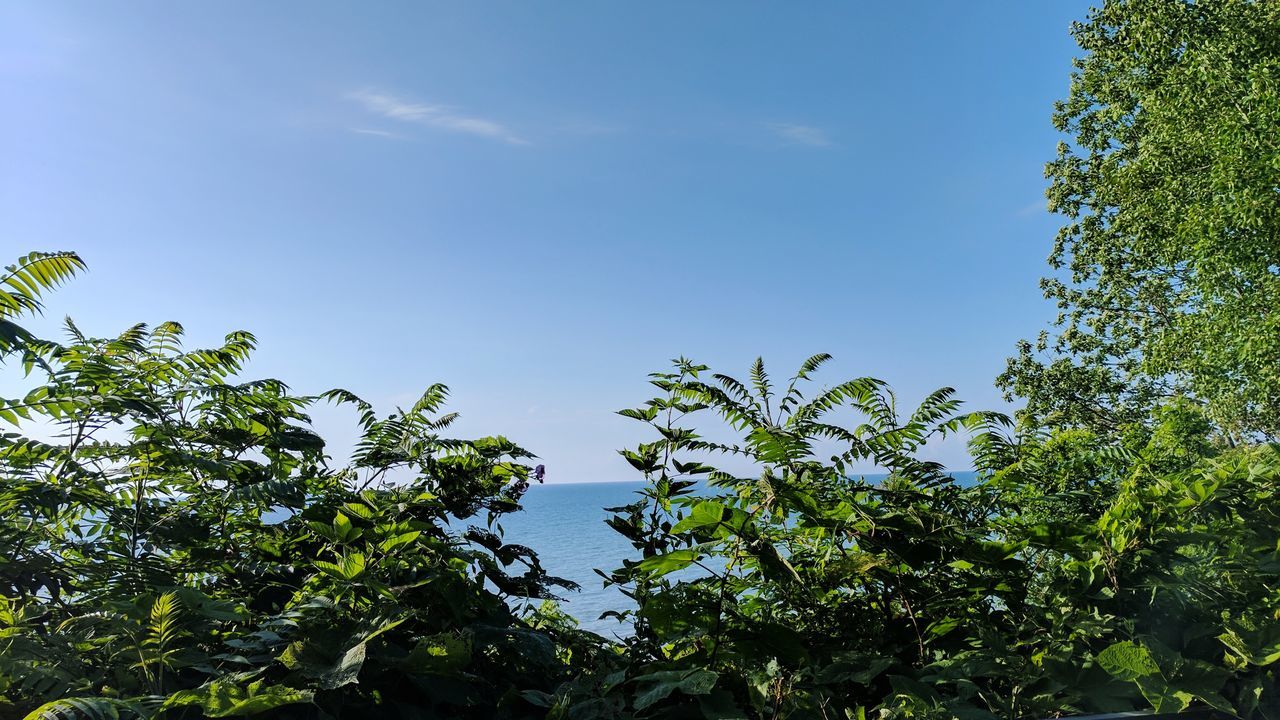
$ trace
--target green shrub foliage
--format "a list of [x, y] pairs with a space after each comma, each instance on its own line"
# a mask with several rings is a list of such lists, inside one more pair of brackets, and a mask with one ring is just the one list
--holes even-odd
[[[655, 439], [623, 454], [650, 481], [639, 502], [619, 509], [611, 522], [642, 554], [609, 575], [638, 600], [625, 668], [586, 676], [565, 689], [561, 717], [1037, 718], [1075, 712], [1209, 708], [1243, 716], [1277, 717], [1275, 663], [1280, 659], [1277, 456], [1266, 447], [1188, 464], [1182, 456], [1188, 420], [1173, 410], [1137, 451], [1076, 432], [1015, 442], [1002, 434], [1005, 418], [987, 413], [960, 414], [948, 388], [934, 393], [908, 415], [900, 414], [883, 383], [862, 377], [805, 395], [807, 377], [827, 358], [817, 355], [783, 388], [775, 390], [759, 361], [744, 382], [683, 360], [652, 380], [663, 394], [624, 414], [652, 426]], [[990, 470], [978, 483], [963, 487], [918, 454], [929, 437], [967, 431], [974, 456]], [[742, 438], [735, 443], [706, 441], [694, 423], [714, 414]], [[850, 462], [872, 460], [892, 473], [878, 484], [849, 476]], [[722, 472], [713, 457], [744, 461], [751, 474]]]
[[[28, 378], [25, 395], [0, 404], [0, 602], [0, 718], [366, 717], [379, 712], [398, 718], [1040, 718], [1095, 711], [1208, 709], [1243, 718], [1280, 718], [1276, 671], [1280, 658], [1280, 452], [1272, 446], [1224, 447], [1199, 403], [1176, 398], [1119, 434], [1071, 428], [1009, 435], [1005, 416], [965, 412], [945, 387], [904, 413], [884, 383], [868, 377], [817, 387], [812, 379], [829, 356], [812, 356], [787, 383], [775, 384], [758, 360], [743, 381], [683, 359], [651, 379], [659, 394], [623, 415], [650, 427], [652, 439], [621, 454], [647, 481], [635, 502], [615, 509], [609, 524], [635, 546], [636, 557], [601, 575], [636, 601], [611, 613], [635, 630], [619, 642], [584, 633], [548, 599], [574, 586], [544, 572], [533, 549], [504, 542], [498, 521], [541, 476], [529, 453], [505, 438], [451, 439], [444, 386], [431, 386], [414, 405], [383, 417], [349, 391], [297, 396], [281, 381], [239, 379], [255, 340], [241, 331], [213, 349], [185, 349], [180, 325], [135, 326], [112, 338], [93, 338], [67, 320], [62, 342], [38, 338], [20, 325], [22, 315], [40, 311], [41, 295], [83, 268], [73, 253], [33, 253], [0, 276], [5, 368]], [[347, 406], [361, 432], [349, 462], [335, 464], [305, 413], [320, 401]], [[926, 456], [930, 439], [963, 434], [982, 473], [975, 483], [960, 484]], [[870, 483], [850, 470], [869, 463], [889, 470], [888, 478]]]
[[[5, 361], [28, 374], [31, 390], [0, 405], [0, 417], [13, 428], [0, 438], [0, 690], [4, 717], [337, 717], [389, 713], [395, 717], [710, 718], [1033, 718], [1088, 711], [1211, 708], [1243, 717], [1277, 717], [1275, 664], [1280, 660], [1278, 455], [1270, 446], [1217, 452], [1197, 405], [1175, 401], [1125, 436], [1106, 438], [1079, 429], [1010, 438], [1002, 415], [964, 412], [946, 388], [904, 414], [883, 382], [863, 377], [814, 390], [811, 377], [828, 358], [815, 355], [783, 386], [775, 386], [758, 360], [744, 382], [683, 359], [651, 379], [660, 394], [624, 415], [650, 426], [654, 438], [622, 454], [648, 481], [634, 503], [617, 509], [610, 523], [639, 553], [605, 576], [635, 599], [635, 609], [614, 611], [635, 633], [617, 644], [580, 631], [552, 605], [530, 606], [571, 584], [545, 574], [530, 548], [504, 543], [497, 523], [537, 475], [529, 453], [503, 438], [449, 439], [444, 386], [432, 386], [414, 406], [384, 417], [347, 391], [295, 397], [279, 380], [240, 382], [235, 376], [254, 348], [252, 336], [234, 332], [218, 349], [184, 350], [179, 325], [135, 326], [115, 338], [90, 339], [68, 321], [64, 342], [37, 339], [14, 321], [39, 307], [39, 293], [81, 267], [73, 254], [30, 255], [8, 271], [28, 284], [10, 291]], [[362, 432], [350, 462], [335, 468], [304, 412], [317, 401], [349, 405]], [[963, 433], [985, 474], [964, 486], [921, 455], [930, 438]], [[876, 463], [892, 474], [874, 483], [849, 473], [858, 463]]]
[[[567, 677], [566, 644], [552, 639], [553, 622], [512, 612], [508, 598], [545, 598], [570, 584], [545, 574], [531, 549], [503, 543], [494, 522], [517, 505], [533, 476], [529, 453], [502, 437], [461, 440], [444, 435], [454, 415], [441, 412], [448, 390], [434, 385], [413, 405], [382, 418], [356, 396], [340, 390], [303, 398], [277, 380], [242, 381], [234, 378], [255, 347], [252, 335], [234, 332], [213, 349], [184, 349], [180, 325], [136, 326], [113, 338], [89, 338], [68, 321], [65, 342], [38, 340], [15, 323], [18, 313], [38, 309], [39, 294], [81, 266], [74, 254], [29, 255], [7, 271], [4, 360], [28, 372], [31, 388], [22, 398], [0, 400], [0, 418], [12, 428], [0, 437], [0, 715], [8, 717], [220, 717], [270, 713], [283, 717], [333, 717], [402, 711], [413, 717], [517, 717], [542, 714], [522, 693], [550, 690]], [[321, 439], [309, 428], [306, 409], [318, 401], [351, 406], [362, 434], [350, 462], [333, 467]]]

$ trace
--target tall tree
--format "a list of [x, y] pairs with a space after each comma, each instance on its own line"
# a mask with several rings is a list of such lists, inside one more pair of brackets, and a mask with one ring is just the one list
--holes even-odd
[[1047, 167], [1049, 208], [1065, 217], [1049, 260], [1054, 272], [1041, 286], [1061, 310], [1054, 327], [1035, 342], [1023, 342], [999, 382], [1008, 395], [1027, 399], [1026, 419], [1040, 425], [1108, 428], [1143, 417], [1166, 396], [1185, 395], [1203, 403], [1217, 426], [1229, 439], [1280, 438], [1280, 2], [1247, 0], [1109, 0], [1072, 30], [1085, 55], [1077, 60], [1068, 98], [1055, 106], [1054, 125], [1069, 136]]

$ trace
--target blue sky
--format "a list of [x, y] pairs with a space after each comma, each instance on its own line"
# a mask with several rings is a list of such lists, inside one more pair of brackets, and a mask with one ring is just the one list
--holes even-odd
[[[645, 376], [682, 354], [736, 374], [761, 354], [780, 377], [815, 351], [835, 354], [822, 382], [869, 374], [889, 380], [908, 402], [941, 385], [954, 385], [973, 408], [1007, 409], [991, 383], [1018, 338], [1034, 335], [1053, 314], [1036, 287], [1058, 222], [1044, 211], [1042, 168], [1059, 138], [1048, 122], [1053, 101], [1066, 93], [1074, 47], [1067, 28], [1088, 9], [1082, 2], [889, 3], [583, 2], [4, 3], [0, 8], [0, 242], [7, 260], [30, 249], [77, 249], [92, 270], [51, 299], [42, 329], [70, 313], [85, 330], [106, 335], [138, 321], [180, 320], [196, 345], [214, 342], [230, 329], [251, 329], [262, 343], [250, 375], [281, 377], [302, 393], [342, 385], [389, 409], [436, 380], [450, 384], [462, 434], [506, 434], [544, 457], [551, 482], [633, 479], [614, 449], [640, 440], [633, 422], [611, 413], [649, 398]], [[316, 421], [341, 444], [350, 432], [342, 415], [324, 409]], [[936, 457], [958, 468], [968, 467], [961, 446], [944, 443]]]

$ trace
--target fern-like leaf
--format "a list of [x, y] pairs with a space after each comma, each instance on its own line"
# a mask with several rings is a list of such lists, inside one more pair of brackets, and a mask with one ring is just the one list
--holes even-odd
[[0, 318], [9, 318], [28, 313], [36, 313], [42, 309], [41, 299], [44, 293], [59, 286], [78, 272], [85, 269], [85, 264], [78, 255], [72, 252], [34, 252], [19, 258], [15, 264], [4, 268], [4, 274], [0, 276]]
[[24, 720], [119, 720], [123, 716], [127, 718], [151, 718], [164, 698], [152, 697], [135, 698], [127, 700], [101, 697], [74, 698], [57, 699], [40, 706], [25, 716]]

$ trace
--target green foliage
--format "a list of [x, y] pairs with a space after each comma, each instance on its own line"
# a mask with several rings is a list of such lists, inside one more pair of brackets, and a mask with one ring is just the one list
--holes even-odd
[[5, 267], [4, 274], [0, 276], [0, 324], [0, 343], [0, 350], [7, 350], [14, 341], [31, 337], [20, 327], [12, 323], [12, 319], [27, 314], [39, 312], [42, 308], [41, 299], [44, 293], [57, 287], [85, 268], [84, 262], [73, 252], [33, 252], [19, 258], [16, 263]]
[[[504, 542], [498, 522], [537, 477], [529, 453], [505, 438], [451, 439], [446, 387], [432, 385], [414, 405], [383, 417], [347, 390], [300, 398], [277, 380], [238, 380], [255, 344], [251, 335], [234, 332], [216, 349], [185, 349], [177, 323], [133, 327], [113, 338], [91, 338], [68, 321], [62, 343], [14, 331], [4, 353], [28, 374], [29, 391], [0, 405], [0, 473], [0, 718], [361, 717], [381, 712], [404, 718], [1038, 718], [1093, 711], [1214, 709], [1244, 718], [1280, 718], [1280, 450], [1220, 445], [1202, 403], [1176, 397], [1119, 430], [1048, 429], [1008, 436], [1003, 415], [963, 412], [951, 389], [938, 390], [906, 414], [883, 382], [863, 377], [816, 389], [811, 378], [829, 358], [814, 355], [784, 384], [775, 384], [758, 360], [743, 381], [683, 359], [651, 379], [659, 395], [621, 414], [647, 425], [653, 438], [621, 454], [648, 481], [634, 503], [615, 509], [609, 524], [632, 543], [639, 556], [604, 576], [635, 600], [635, 609], [610, 612], [635, 628], [620, 644], [582, 632], [549, 598], [572, 584], [546, 574], [532, 549]], [[361, 432], [351, 461], [334, 467], [305, 412], [318, 401], [351, 407]], [[966, 487], [922, 456], [931, 438], [964, 433], [984, 476]], [[890, 471], [880, 483], [854, 477], [850, 468], [869, 463]], [[54, 284], [66, 275], [28, 273]]]
[[1280, 274], [1280, 209], [1275, 194], [1280, 172], [1280, 5], [1257, 0], [1107, 0], [1072, 32], [1086, 54], [1077, 61], [1068, 99], [1058, 104], [1053, 122], [1070, 137], [1047, 168], [1050, 208], [1066, 217], [1049, 262], [1059, 273], [1042, 282], [1046, 293], [1061, 309], [1055, 333], [1022, 345], [1000, 382], [1010, 394], [1027, 398], [1028, 425], [1083, 426], [1110, 433], [1124, 424], [1143, 420], [1162, 398], [1181, 393], [1204, 403], [1218, 428], [1237, 443], [1258, 435], [1274, 440], [1280, 436]]
[[41, 309], [40, 299], [44, 293], [57, 287], [86, 267], [76, 253], [62, 251], [58, 252], [33, 252], [19, 258], [16, 263], [5, 267], [5, 275], [0, 278], [0, 313], [7, 318], [37, 312]]
[[[542, 622], [533, 611], [515, 613], [511, 599], [544, 598], [572, 584], [545, 574], [532, 550], [503, 542], [495, 521], [515, 509], [533, 477], [529, 453], [504, 438], [454, 439], [443, 434], [454, 416], [440, 413], [448, 390], [433, 385], [414, 406], [382, 418], [356, 396], [339, 389], [316, 397], [296, 397], [282, 381], [236, 379], [256, 344], [249, 333], [233, 332], [219, 348], [185, 349], [178, 323], [132, 327], [116, 337], [92, 338], [67, 321], [65, 342], [38, 339], [20, 328], [9, 333], [3, 357], [20, 360], [31, 385], [23, 397], [0, 400], [0, 474], [0, 717], [223, 717], [262, 714], [316, 718], [368, 712], [374, 705], [403, 717], [518, 717], [543, 714], [523, 694], [550, 691], [570, 673], [565, 654], [590, 655], [595, 643], [568, 625]], [[17, 311], [37, 310], [40, 293], [80, 266], [75, 256], [31, 254], [14, 267], [4, 303]], [[361, 436], [351, 463], [334, 467], [305, 415], [309, 405], [325, 401], [348, 404], [357, 413]]]
[[[684, 360], [651, 381], [663, 394], [623, 414], [652, 426], [656, 439], [623, 454], [650, 480], [641, 503], [619, 509], [611, 525], [631, 540], [643, 556], [609, 576], [639, 602], [624, 679], [570, 691], [602, 694], [610, 713], [622, 709], [636, 717], [696, 716], [701, 717], [843, 717], [880, 707], [893, 687], [922, 682], [920, 668], [936, 660], [940, 649], [966, 646], [956, 628], [962, 625], [996, 635], [1006, 622], [1004, 607], [1017, 600], [1024, 585], [978, 566], [1005, 563], [1019, 548], [990, 537], [981, 510], [991, 493], [955, 485], [939, 465], [919, 459], [917, 452], [929, 438], [968, 430], [989, 447], [1004, 441], [994, 433], [1005, 419], [988, 413], [961, 414], [949, 388], [931, 394], [916, 411], [903, 418], [892, 394], [877, 379], [857, 378], [808, 395], [809, 378], [828, 358], [813, 356], [786, 385], [776, 391], [758, 360], [747, 383]], [[713, 413], [742, 436], [737, 444], [706, 440], [690, 422]], [[712, 673], [695, 686], [662, 686], [659, 698], [637, 689], [651, 677], [676, 678], [698, 670]], [[890, 470], [891, 477], [879, 485], [849, 476], [849, 467], [868, 460]], [[717, 456], [754, 469], [750, 475], [729, 473], [712, 464]]]
[[[960, 414], [949, 390], [937, 391], [904, 418], [883, 383], [862, 377], [807, 395], [806, 381], [826, 357], [816, 356], [778, 393], [757, 361], [746, 383], [683, 359], [651, 381], [663, 394], [621, 414], [651, 426], [655, 439], [622, 453], [649, 481], [638, 502], [617, 509], [611, 523], [642, 555], [608, 575], [638, 602], [623, 664], [592, 670], [560, 690], [552, 717], [831, 718], [1043, 718], [1067, 713], [1212, 708], [1244, 717], [1279, 717], [1277, 620], [1280, 616], [1280, 521], [1274, 501], [1280, 470], [1275, 450], [1232, 451], [1213, 459], [1187, 459], [1187, 448], [1200, 448], [1207, 429], [1195, 406], [1173, 405], [1161, 413], [1159, 424], [1114, 444], [1081, 429], [1015, 441], [1001, 433], [1006, 419], [989, 413]], [[918, 455], [929, 437], [963, 431], [992, 473], [964, 488]], [[715, 414], [742, 438], [738, 442], [708, 441], [692, 420]], [[848, 476], [851, 462], [874, 461], [892, 474], [879, 484]], [[719, 469], [716, 457], [754, 469], [749, 475]]]

